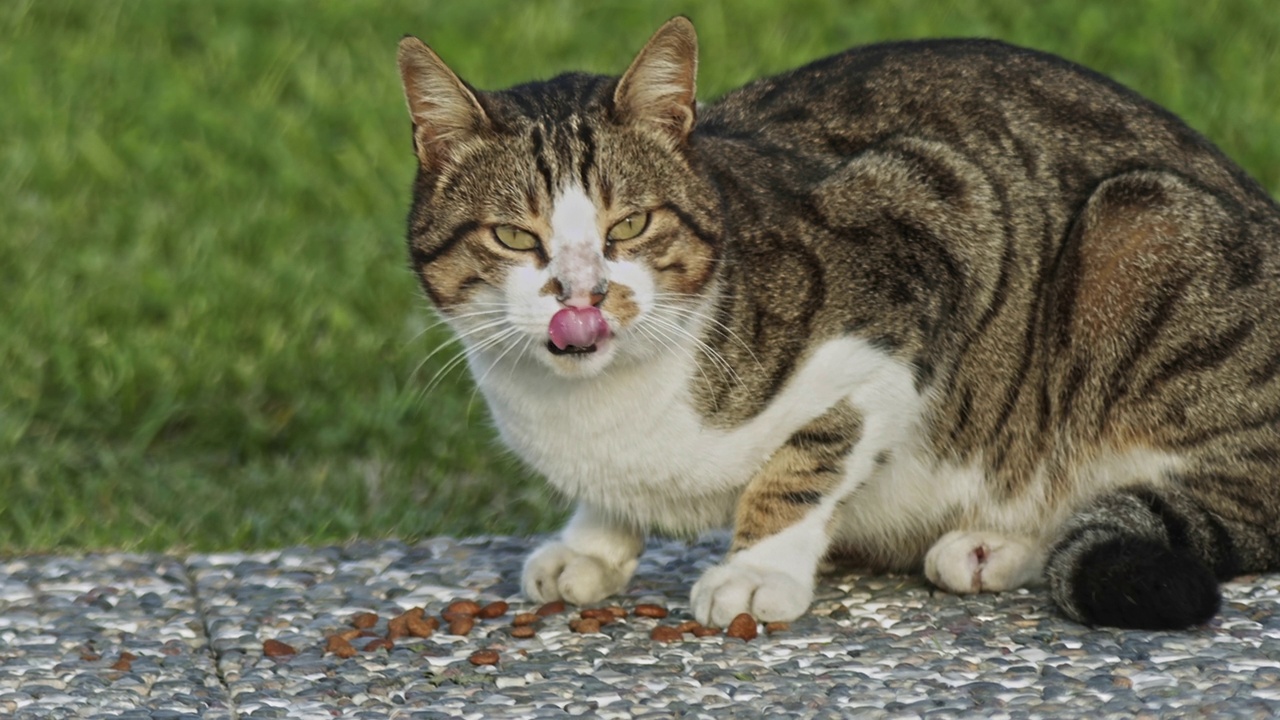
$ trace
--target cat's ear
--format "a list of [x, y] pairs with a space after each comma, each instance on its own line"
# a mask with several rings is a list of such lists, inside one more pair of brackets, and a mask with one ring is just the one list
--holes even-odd
[[435, 171], [448, 161], [460, 146], [475, 137], [489, 125], [489, 120], [474, 94], [460, 78], [446, 66], [436, 53], [415, 36], [405, 36], [399, 44], [398, 63], [406, 98], [414, 128], [414, 143], [417, 154], [424, 167]]
[[651, 38], [632, 63], [620, 80], [615, 91], [614, 105], [624, 122], [647, 123], [653, 125], [678, 143], [682, 143], [695, 126], [696, 98], [697, 39], [693, 25], [688, 18], [677, 16], [664, 24]]

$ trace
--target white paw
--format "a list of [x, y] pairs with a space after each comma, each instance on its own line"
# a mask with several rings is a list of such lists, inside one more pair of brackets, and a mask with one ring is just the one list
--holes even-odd
[[961, 594], [1004, 591], [1020, 587], [1038, 579], [1042, 569], [1042, 561], [1036, 548], [1030, 539], [1003, 535], [995, 532], [951, 531], [937, 541], [928, 552], [925, 559], [925, 573], [928, 579], [942, 589]]
[[578, 552], [562, 542], [554, 541], [543, 545], [527, 559], [523, 569], [522, 586], [525, 594], [534, 601], [545, 602], [562, 599], [577, 605], [595, 603], [624, 589], [639, 562], [635, 558], [619, 566], [597, 557]]
[[694, 586], [691, 596], [691, 605], [696, 619], [704, 625], [726, 627], [736, 615], [746, 612], [763, 622], [794, 620], [806, 612], [813, 598], [813, 582], [804, 583], [784, 573], [735, 563], [731, 561], [707, 570]]

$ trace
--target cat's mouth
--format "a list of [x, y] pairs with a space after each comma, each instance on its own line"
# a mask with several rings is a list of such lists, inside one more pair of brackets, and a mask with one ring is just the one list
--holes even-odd
[[587, 346], [567, 345], [563, 348], [557, 347], [555, 343], [549, 340], [546, 344], [548, 351], [555, 355], [561, 356], [566, 355], [580, 355], [593, 353], [597, 351], [597, 345], [593, 343]]

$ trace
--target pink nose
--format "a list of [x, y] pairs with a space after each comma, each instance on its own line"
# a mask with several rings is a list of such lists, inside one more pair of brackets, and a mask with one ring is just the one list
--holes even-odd
[[600, 310], [596, 306], [588, 307], [565, 307], [555, 314], [549, 324], [550, 341], [561, 351], [569, 347], [588, 347], [609, 336], [609, 328]]

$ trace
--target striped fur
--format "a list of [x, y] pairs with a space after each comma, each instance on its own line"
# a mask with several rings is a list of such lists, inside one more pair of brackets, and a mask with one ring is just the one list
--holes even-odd
[[[471, 89], [416, 39], [402, 41], [400, 58], [419, 163], [408, 234], [411, 263], [429, 297], [468, 345], [469, 361], [505, 442], [580, 506], [562, 538], [532, 554], [524, 586], [534, 598], [592, 602], [625, 586], [646, 530], [692, 534], [725, 522], [736, 526], [733, 552], [694, 586], [693, 609], [707, 623], [747, 610], [765, 619], [790, 619], [806, 608], [821, 559], [842, 556], [876, 569], [920, 570], [952, 592], [1003, 590], [1043, 577], [1062, 612], [1083, 623], [1184, 628], [1212, 617], [1223, 577], [1280, 568], [1280, 208], [1252, 179], [1173, 115], [1107, 79], [1052, 56], [988, 41], [921, 41], [864, 46], [746, 86], [708, 105], [695, 106], [696, 41], [691, 23], [678, 17], [658, 31], [621, 78], [572, 74], [492, 93]], [[569, 295], [597, 300], [611, 331], [593, 352], [569, 356], [546, 351], [548, 321]], [[494, 239], [497, 225], [516, 225], [540, 239], [532, 250], [511, 250]], [[636, 212], [648, 219], [637, 238], [610, 242], [610, 228]]]

